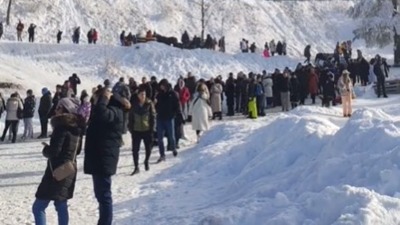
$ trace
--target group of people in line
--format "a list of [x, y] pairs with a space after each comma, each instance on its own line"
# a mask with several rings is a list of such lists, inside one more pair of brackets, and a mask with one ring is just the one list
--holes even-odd
[[[280, 55], [286, 55], [287, 53], [287, 45], [286, 41], [279, 41], [276, 44], [274, 39], [269, 42], [265, 42], [264, 47], [264, 49], [262, 53], [265, 58], [268, 58], [272, 56], [275, 56], [275, 54]], [[249, 41], [243, 38], [240, 42], [240, 49], [242, 53], [247, 53], [251, 52], [252, 53], [256, 53], [257, 51], [257, 47], [255, 42], [254, 42], [250, 45], [249, 46]]]

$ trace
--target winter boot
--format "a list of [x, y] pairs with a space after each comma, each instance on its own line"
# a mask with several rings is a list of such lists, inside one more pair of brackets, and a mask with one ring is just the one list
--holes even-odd
[[135, 167], [134, 171], [131, 173], [131, 176], [135, 175], [140, 173], [140, 171], [139, 167]]

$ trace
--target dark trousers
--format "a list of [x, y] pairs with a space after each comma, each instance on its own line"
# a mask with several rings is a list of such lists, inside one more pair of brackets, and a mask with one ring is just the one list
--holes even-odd
[[236, 103], [235, 111], [237, 112], [241, 112], [241, 95], [240, 93], [236, 93], [235, 103]]
[[12, 134], [12, 143], [14, 143], [16, 142], [17, 134], [18, 130], [19, 120], [15, 121], [12, 121], [6, 120], [5, 126], [1, 139], [1, 141], [4, 141], [6, 135], [9, 128], [11, 128], [10, 131]]
[[385, 80], [385, 77], [377, 77], [377, 93], [378, 97], [380, 97], [382, 93], [384, 97], [385, 96], [386, 96]]
[[267, 108], [272, 108], [273, 106], [273, 97], [266, 97], [266, 103], [267, 101], [266, 105], [267, 103]]
[[150, 158], [153, 144], [152, 141], [152, 135], [153, 135], [152, 131], [142, 132], [138, 132], [136, 131], [132, 133], [132, 148], [134, 164], [135, 168], [139, 168], [139, 155], [140, 147], [142, 140], [144, 141], [145, 149], [145, 162], [148, 163], [149, 159]]
[[34, 42], [34, 35], [30, 34], [29, 35], [29, 42]]
[[332, 100], [332, 106], [333, 104], [334, 98], [330, 96], [324, 96], [322, 100], [322, 107], [330, 107], [330, 103]]
[[99, 204], [99, 219], [97, 225], [110, 225], [112, 224], [113, 216], [113, 204], [111, 188], [112, 181], [111, 180], [111, 176], [107, 176], [93, 175], [92, 177], [93, 181], [95, 196]]
[[265, 114], [265, 108], [264, 103], [265, 105], [264, 95], [259, 95], [261, 96], [257, 96], [256, 99], [257, 103], [258, 115], [260, 116], [264, 116]]
[[227, 97], [227, 105], [228, 111], [227, 115], [229, 116], [233, 116], [235, 114], [234, 111], [234, 96], [231, 96]]
[[157, 119], [157, 140], [159, 149], [160, 157], [165, 157], [165, 148], [163, 139], [165, 134], [167, 135], [168, 142], [170, 146], [172, 151], [176, 151], [175, 131], [174, 128], [174, 119], [166, 120]]
[[46, 117], [44, 118], [40, 118], [41, 129], [41, 133], [40, 136], [45, 137], [47, 137], [48, 127], [48, 118]]
[[316, 94], [311, 94], [312, 104], [315, 104], [316, 102]]

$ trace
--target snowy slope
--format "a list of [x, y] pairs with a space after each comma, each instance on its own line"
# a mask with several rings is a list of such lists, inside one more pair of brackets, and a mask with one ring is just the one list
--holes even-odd
[[[180, 38], [185, 29], [192, 35], [200, 35], [201, 25], [201, 11], [195, 0], [134, 0], [99, 0], [95, 1], [87, 0], [19, 0], [14, 3], [12, 10], [11, 27], [7, 27], [6, 38], [10, 40], [16, 40], [15, 27], [19, 18], [27, 25], [31, 23], [37, 24], [37, 38], [40, 42], [55, 43], [55, 36], [59, 28], [64, 32], [64, 42], [70, 43], [73, 28], [80, 25], [82, 29], [82, 41], [86, 41], [86, 33], [91, 28], [96, 28], [100, 33], [100, 43], [118, 44], [119, 33], [123, 30], [138, 32], [143, 32], [149, 29], [155, 30], [159, 33]], [[228, 52], [237, 52], [240, 38], [246, 38], [251, 42], [255, 41], [259, 47], [263, 47], [266, 40], [287, 40], [289, 53], [297, 56], [302, 55], [305, 44], [312, 44], [316, 51], [331, 51], [336, 41], [352, 39], [352, 24], [345, 20], [347, 11], [354, 1], [332, 1], [328, 3], [319, 1], [304, 2], [251, 0], [239, 0], [235, 1], [227, 0], [206, 0], [205, 2], [210, 5], [208, 12], [209, 17], [206, 32], [217, 37], [226, 36]], [[0, 0], [1, 8], [6, 8], [8, 0]], [[0, 12], [0, 17], [5, 19], [5, 10]]]

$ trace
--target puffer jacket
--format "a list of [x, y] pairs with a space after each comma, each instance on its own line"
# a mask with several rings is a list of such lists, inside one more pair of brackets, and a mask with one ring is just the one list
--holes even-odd
[[6, 105], [6, 113], [7, 111], [6, 117], [6, 121], [18, 121], [19, 119], [17, 115], [18, 109], [23, 110], [23, 105], [20, 99], [16, 97], [12, 97], [8, 99]]
[[[53, 200], [62, 201], [73, 198], [76, 178], [76, 173], [71, 175], [63, 180], [57, 182], [52, 175], [52, 170], [54, 170], [66, 162], [74, 160], [74, 155], [80, 154], [81, 149], [80, 140], [83, 130], [86, 125], [83, 117], [76, 114], [61, 114], [63, 115], [54, 116], [51, 121], [51, 125], [53, 126], [53, 133], [50, 140], [50, 144], [43, 149], [43, 155], [48, 158], [48, 163], [44, 175], [36, 193], [36, 198], [44, 200]], [[76, 167], [76, 161], [74, 161], [75, 165]]]
[[133, 102], [133, 106], [129, 114], [128, 128], [130, 132], [130, 133], [139, 132], [143, 132], [154, 131], [155, 129], [155, 120], [156, 114], [155, 109], [153, 103], [149, 100], [148, 100], [141, 106], [137, 100]]
[[26, 118], [33, 118], [36, 106], [36, 101], [34, 96], [32, 95], [27, 97], [24, 102], [23, 117]]

